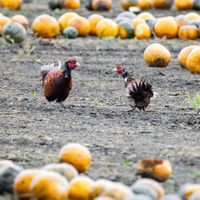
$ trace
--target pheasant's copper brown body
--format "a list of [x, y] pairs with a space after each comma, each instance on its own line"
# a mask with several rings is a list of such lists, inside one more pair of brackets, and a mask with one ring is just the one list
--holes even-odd
[[152, 86], [146, 82], [135, 78], [131, 77], [127, 71], [121, 67], [118, 67], [117, 69], [118, 73], [121, 73], [124, 80], [126, 91], [126, 95], [128, 99], [130, 106], [135, 109], [137, 106], [137, 108], [145, 110], [145, 108], [149, 105], [150, 101], [150, 98], [153, 97]]
[[65, 63], [65, 69], [63, 70], [60, 69], [61, 66], [57, 67], [54, 67], [54, 65], [51, 65], [43, 66], [41, 74], [42, 74], [42, 78], [44, 89], [44, 94], [46, 98], [48, 101], [52, 101], [56, 100], [56, 102], [63, 102], [68, 96], [72, 87], [71, 70], [72, 69], [73, 69], [76, 67], [77, 63], [75, 60], [73, 60]]

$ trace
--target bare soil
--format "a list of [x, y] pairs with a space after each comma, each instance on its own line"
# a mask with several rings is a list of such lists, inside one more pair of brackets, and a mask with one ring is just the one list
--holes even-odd
[[[187, 182], [195, 183], [200, 181], [199, 175], [200, 157], [200, 117], [196, 109], [191, 109], [187, 101], [180, 110], [181, 103], [187, 98], [185, 90], [194, 98], [200, 87], [199, 75], [194, 75], [179, 66], [177, 58], [181, 49], [189, 45], [199, 45], [199, 41], [185, 41], [177, 39], [167, 40], [162, 39], [138, 40], [134, 39], [105, 41], [95, 37], [89, 37], [66, 40], [60, 35], [56, 38], [37, 41], [30, 29], [27, 40], [20, 44], [9, 45], [0, 37], [0, 145], [1, 150], [0, 159], [9, 159], [26, 168], [32, 168], [41, 167], [49, 163], [57, 162], [58, 153], [61, 147], [70, 142], [80, 143], [88, 147], [93, 157], [91, 166], [86, 174], [95, 180], [101, 178], [105, 178], [114, 181], [121, 181], [129, 186], [140, 177], [135, 175], [138, 160], [148, 158], [169, 159], [172, 165], [173, 173], [170, 179], [166, 181], [163, 185], [167, 193], [173, 193], [177, 191], [179, 186]], [[73, 80], [73, 87], [69, 97], [64, 103], [66, 107], [65, 109], [56, 103], [49, 103], [44, 97], [41, 83], [40, 70], [42, 63], [51, 63], [59, 59], [63, 62], [75, 57], [83, 65], [72, 72]], [[138, 110], [127, 112], [130, 108], [126, 100], [123, 81], [121, 76], [112, 72], [112, 69], [119, 65], [124, 66], [135, 77], [144, 79], [153, 85], [153, 90], [158, 93], [144, 113]], [[170, 50], [172, 59], [169, 65], [165, 68], [149, 68], [143, 58], [143, 52], [148, 45], [155, 42], [162, 44]], [[38, 1], [38, 3], [25, 3], [20, 11], [9, 11], [1, 9], [0, 12], [10, 17], [17, 13], [23, 14], [29, 19], [31, 24], [34, 18], [40, 14], [47, 13], [51, 14], [58, 18], [65, 11], [56, 12], [50, 11], [44, 1]], [[100, 13], [106, 17], [115, 18], [122, 10], [118, 0], [114, 0], [112, 11]], [[174, 8], [169, 10], [150, 10], [156, 17], [170, 15], [175, 16], [186, 12], [177, 12]], [[86, 17], [95, 12], [87, 11], [83, 5], [77, 12]], [[23, 50], [30, 45], [31, 52]]]

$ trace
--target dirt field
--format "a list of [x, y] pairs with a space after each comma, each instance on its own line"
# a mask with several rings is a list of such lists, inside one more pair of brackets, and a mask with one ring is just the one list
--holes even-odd
[[[168, 194], [176, 192], [179, 186], [187, 182], [200, 182], [200, 135], [200, 117], [196, 110], [190, 108], [187, 101], [180, 110], [181, 104], [186, 97], [185, 88], [193, 99], [200, 87], [199, 75], [195, 75], [181, 68], [178, 63], [177, 57], [181, 49], [189, 45], [198, 45], [200, 41], [183, 41], [178, 39], [168, 40], [155, 39], [145, 40], [120, 40], [104, 41], [94, 37], [79, 38], [72, 40], [66, 40], [60, 35], [55, 39], [36, 41], [30, 30], [27, 40], [19, 45], [6, 44], [0, 37], [0, 125], [0, 144], [1, 150], [0, 159], [10, 159], [26, 168], [40, 167], [56, 161], [60, 148], [69, 142], [75, 142], [80, 143], [88, 147], [93, 157], [91, 166], [86, 174], [94, 179], [103, 178], [121, 182], [130, 185], [140, 177], [135, 175], [138, 160], [148, 158], [154, 158], [169, 159], [172, 165], [173, 173], [170, 179], [163, 184]], [[41, 83], [40, 70], [42, 63], [48, 63], [59, 59], [63, 62], [75, 57], [83, 65], [72, 72], [73, 82], [73, 87], [69, 97], [65, 102], [66, 109], [62, 108], [59, 104], [47, 102], [44, 97]], [[142, 78], [153, 85], [153, 90], [158, 93], [144, 113], [138, 110], [127, 112], [130, 108], [125, 98], [123, 81], [121, 76], [111, 71], [117, 65], [122, 65], [137, 78]], [[148, 45], [155, 42], [163, 44], [170, 50], [172, 59], [169, 65], [165, 69], [149, 68], [143, 59], [143, 52]], [[58, 18], [64, 11], [57, 13], [50, 11], [46, 5], [24, 4], [21, 11], [10, 12], [2, 9], [0, 11], [9, 17], [17, 13], [21, 13], [28, 17], [30, 24], [37, 15], [45, 13], [51, 14]], [[118, 0], [115, 0], [112, 11], [101, 13], [106, 17], [115, 18], [122, 10]], [[157, 17], [168, 15], [176, 16], [181, 13], [173, 9], [169, 11], [154, 10], [150, 11]], [[93, 13], [88, 11], [83, 7], [77, 12], [86, 17]], [[29, 46], [28, 40], [30, 44], [30, 48], [35, 47], [29, 56], [30, 51], [25, 52], [24, 48]]]

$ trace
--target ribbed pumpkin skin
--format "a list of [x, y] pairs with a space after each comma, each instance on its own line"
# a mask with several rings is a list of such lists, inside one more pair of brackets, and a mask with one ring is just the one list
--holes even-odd
[[19, 10], [23, 2], [23, 0], [1, 0], [0, 3], [1, 3], [1, 7], [6, 7], [12, 10]]
[[107, 11], [111, 9], [112, 5], [112, 0], [93, 0], [92, 3], [92, 9], [98, 11]]
[[22, 15], [15, 15], [10, 19], [14, 22], [17, 22], [23, 25], [26, 30], [28, 29], [29, 23], [28, 19], [26, 17]]
[[79, 16], [75, 16], [69, 20], [67, 24], [67, 27], [75, 27], [77, 29], [78, 33], [78, 35], [84, 37], [88, 34], [89, 34], [90, 30], [90, 25], [87, 19], [83, 17]]
[[24, 170], [20, 173], [19, 173], [15, 179], [14, 184], [14, 192], [17, 196], [19, 200], [28, 200], [30, 199], [30, 195], [29, 188], [31, 182], [33, 178], [41, 172], [40, 170], [36, 169], [26, 169], [28, 170]]
[[60, 3], [59, 3], [62, 8], [69, 9], [76, 9], [80, 8], [81, 4], [80, 0], [60, 0]]
[[166, 67], [169, 63], [171, 59], [171, 57], [170, 53], [167, 48], [166, 49], [163, 45], [155, 43], [156, 44], [152, 44], [147, 47], [144, 52], [144, 58], [146, 62], [147, 62], [150, 67], [162, 67], [160, 68]]
[[66, 178], [63, 177], [63, 176], [56, 172], [51, 171], [43, 171], [43, 172], [35, 176], [32, 180], [30, 184], [29, 191], [30, 191], [31, 199], [53, 200], [57, 199], [62, 200], [66, 200], [68, 196], [69, 188], [69, 184]]
[[97, 24], [96, 28], [97, 34], [100, 38], [107, 37], [111, 36], [116, 37], [118, 34], [119, 29], [117, 23], [110, 19], [108, 19], [107, 18], [102, 20]]
[[188, 56], [193, 49], [199, 46], [189, 46], [184, 48], [180, 51], [178, 58], [179, 63], [181, 67], [187, 69], [187, 60]]
[[44, 14], [39, 16], [33, 21], [32, 26], [32, 28], [35, 33], [35, 34], [39, 39], [39, 37], [46, 38], [50, 38], [54, 37], [58, 35], [60, 31], [60, 28], [58, 22], [55, 18], [50, 16], [51, 15]]
[[178, 32], [178, 27], [175, 21], [169, 17], [163, 17], [165, 18], [161, 18], [155, 23], [154, 30], [156, 34], [156, 36], [161, 38], [165, 36], [168, 38], [166, 39], [171, 39], [176, 37]]
[[[10, 39], [14, 40], [15, 43], [20, 43], [24, 41], [26, 37], [27, 31], [26, 33], [26, 29], [25, 29], [22, 24], [16, 22], [12, 22], [7, 24], [3, 27], [2, 31], [2, 35], [7, 42], [11, 42]], [[6, 37], [9, 35], [9, 38]]]
[[85, 200], [89, 200], [90, 191], [94, 181], [88, 177], [84, 176], [79, 176], [70, 181], [69, 196], [70, 199], [78, 200], [80, 199]]
[[200, 20], [200, 15], [198, 13], [192, 12], [191, 13], [187, 13], [185, 16], [189, 18], [191, 20]]
[[91, 155], [87, 148], [79, 144], [75, 143], [72, 143], [68, 144], [63, 147], [62, 148], [59, 153], [58, 160], [59, 163], [68, 163], [72, 165], [76, 168], [79, 173], [85, 172], [89, 167], [91, 162]]
[[157, 9], [170, 9], [173, 4], [173, 0], [153, 0], [153, 6]]
[[194, 4], [193, 1], [194, 0], [175, 0], [174, 3], [177, 9], [181, 11], [182, 10], [188, 10], [192, 9]]
[[119, 28], [119, 32], [118, 35], [123, 39], [132, 38], [134, 35], [134, 26], [132, 22], [124, 21], [122, 21], [118, 23]]
[[137, 18], [146, 19], [147, 18], [151, 18], [155, 19], [155, 18], [151, 13], [147, 12], [144, 12], [140, 13], [138, 16], [137, 14]]
[[147, 10], [152, 8], [152, 1], [150, 0], [139, 0], [138, 3], [138, 7], [142, 10]]
[[110, 181], [105, 179], [99, 179], [95, 181], [92, 185], [90, 192], [90, 199], [94, 199], [99, 196], [100, 193], [105, 189], [111, 186], [112, 186], [113, 182]]
[[190, 72], [200, 74], [200, 47], [197, 47], [193, 49], [188, 56], [187, 61], [187, 68]]
[[165, 193], [164, 189], [161, 184], [160, 184], [156, 181], [152, 179], [146, 178], [141, 178], [143, 179], [138, 179], [134, 184], [134, 185], [139, 184], [145, 185], [151, 188], [152, 188], [156, 191], [158, 199], [162, 197], [162, 195], [163, 197]]
[[96, 26], [100, 21], [104, 19], [105, 18], [101, 15], [97, 14], [92, 14], [92, 15], [88, 17], [88, 20], [90, 24], [90, 33], [88, 34], [96, 36], [97, 35], [96, 30]]
[[136, 29], [139, 24], [147, 24], [145, 20], [141, 18], [136, 18], [131, 21], [133, 22], [135, 29]]
[[59, 17], [58, 21], [60, 28], [61, 33], [63, 33], [64, 29], [66, 28], [69, 21], [69, 20], [75, 16], [79, 16], [77, 13], [73, 12], [68, 12], [60, 16], [60, 19]]
[[135, 32], [135, 36], [139, 39], [149, 39], [151, 36], [151, 31], [150, 27], [146, 24], [140, 24], [136, 27]]
[[198, 37], [198, 30], [196, 26], [192, 25], [184, 25], [186, 26], [182, 26], [179, 30], [178, 33], [178, 37], [181, 39], [183, 39], [188, 40], [186, 39], [192, 40], [196, 40]]
[[190, 19], [184, 15], [179, 15], [175, 17], [175, 20], [177, 24], [178, 28], [178, 29], [182, 26], [187, 25], [189, 23]]
[[11, 19], [5, 16], [0, 16], [0, 36], [2, 31], [2, 30], [4, 26], [8, 23], [13, 22], [10, 20]]

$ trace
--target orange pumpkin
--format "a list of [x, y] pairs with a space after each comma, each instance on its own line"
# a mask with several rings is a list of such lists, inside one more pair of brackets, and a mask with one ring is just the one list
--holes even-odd
[[90, 199], [94, 199], [99, 196], [100, 193], [105, 189], [109, 187], [114, 183], [110, 181], [105, 179], [100, 179], [96, 181], [95, 181], [92, 186], [90, 192]]
[[162, 197], [163, 195], [164, 197], [165, 192], [163, 187], [156, 181], [152, 179], [147, 178], [143, 178], [138, 180], [134, 183], [134, 185], [138, 184], [145, 185], [151, 188], [152, 188], [156, 191], [157, 195], [157, 197], [158, 199]]
[[79, 200], [77, 199], [89, 200], [90, 191], [92, 187], [93, 183], [93, 180], [88, 177], [84, 176], [80, 176], [76, 177], [72, 180], [70, 181], [69, 196], [70, 199], [74, 199]]
[[200, 47], [197, 47], [193, 49], [188, 56], [187, 61], [187, 68], [190, 72], [200, 74]]
[[159, 19], [158, 19], [154, 26], [154, 29], [156, 36], [161, 38], [165, 36], [168, 38], [166, 39], [171, 39], [176, 37], [177, 36], [178, 28], [177, 24], [176, 24], [175, 20], [171, 19], [173, 18], [168, 17], [164, 17]]
[[30, 192], [31, 199], [54, 200], [53, 199], [65, 200], [68, 198], [69, 190], [69, 184], [66, 178], [63, 177], [63, 176], [56, 172], [50, 171], [42, 171], [42, 173], [40, 173], [33, 178], [30, 184], [29, 190]]
[[193, 8], [194, 4], [193, 0], [175, 0], [174, 5], [175, 3], [176, 8], [179, 10], [189, 10]]
[[144, 58], [146, 62], [147, 62], [150, 67], [162, 67], [160, 68], [166, 67], [169, 63], [171, 59], [171, 57], [170, 53], [167, 48], [160, 44], [155, 43], [150, 45], [145, 49], [144, 54]]
[[10, 20], [11, 19], [5, 16], [0, 16], [0, 35], [1, 33], [1, 32], [5, 24], [6, 25], [8, 23], [13, 22]]
[[60, 150], [58, 158], [58, 162], [60, 163], [64, 162], [68, 163], [72, 165], [76, 168], [79, 173], [81, 173], [85, 171], [89, 168], [91, 161], [91, 155], [88, 149], [85, 147], [79, 144], [75, 143], [70, 143], [66, 145]]
[[60, 17], [58, 20], [58, 21], [60, 28], [61, 33], [63, 33], [64, 30], [67, 26], [69, 20], [75, 16], [79, 16], [77, 13], [73, 12], [68, 12], [66, 13], [61, 16]]
[[1, 3], [1, 7], [6, 7], [12, 10], [19, 10], [23, 2], [23, 0], [1, 0], [0, 3]]
[[152, 159], [145, 159], [147, 160], [143, 160], [139, 161], [137, 168], [139, 174], [143, 177], [151, 178], [156, 180], [162, 182], [166, 181], [170, 176], [172, 172], [172, 170], [170, 162], [168, 160]]
[[153, 6], [157, 9], [170, 9], [173, 4], [173, 1], [175, 0], [153, 0]]
[[147, 10], [152, 8], [152, 1], [150, 0], [139, 0], [138, 3], [138, 7], [142, 10]]
[[136, 27], [135, 32], [135, 36], [139, 39], [149, 39], [151, 36], [151, 31], [150, 27], [146, 24], [140, 24]]
[[135, 29], [136, 29], [139, 24], [147, 24], [145, 20], [141, 18], [136, 18], [131, 21], [133, 22]]
[[200, 15], [196, 13], [192, 12], [185, 15], [185, 16], [189, 18], [191, 20], [199, 20], [200, 22]]
[[6, 166], [14, 166], [14, 163], [10, 160], [0, 160], [0, 168]]
[[92, 14], [92, 15], [88, 17], [88, 20], [90, 24], [90, 33], [88, 34], [93, 35], [97, 36], [95, 35], [97, 35], [96, 30], [96, 26], [98, 23], [99, 22], [105, 18], [101, 15], [97, 14]]
[[23, 15], [15, 15], [10, 19], [14, 22], [17, 22], [23, 25], [26, 30], [28, 29], [29, 23], [28, 19]]
[[178, 59], [180, 66], [187, 69], [187, 60], [188, 56], [193, 49], [199, 46], [189, 46], [184, 48], [183, 48], [179, 54]]
[[112, 0], [93, 0], [92, 3], [92, 9], [98, 11], [107, 11], [111, 9], [112, 5]]
[[178, 32], [178, 37], [181, 39], [185, 39], [196, 40], [198, 37], [199, 32], [198, 34], [198, 28], [196, 26], [192, 25], [186, 25], [181, 27], [180, 28]]
[[69, 20], [67, 24], [68, 28], [69, 26], [71, 27], [75, 27], [77, 29], [78, 33], [79, 36], [83, 36], [83, 37], [87, 35], [88, 33], [89, 35], [90, 29], [90, 25], [89, 21], [85, 18], [80, 16], [75, 16]]
[[121, 0], [121, 5], [123, 8], [123, 9], [128, 11], [129, 9], [129, 7], [136, 6], [138, 6], [138, 0]]
[[144, 12], [140, 13], [138, 16], [137, 14], [137, 18], [146, 19], [146, 18], [150, 18], [155, 19], [155, 18], [151, 13], [147, 12]]
[[14, 184], [14, 192], [16, 196], [17, 196], [19, 200], [21, 199], [22, 200], [29, 200], [30, 198], [29, 187], [31, 182], [34, 177], [38, 175], [41, 171], [37, 169], [26, 169], [28, 170], [24, 170], [20, 173], [19, 173], [15, 179]]
[[96, 28], [97, 34], [100, 38], [107, 37], [111, 36], [116, 37], [118, 34], [119, 29], [117, 23], [114, 21], [110, 19], [104, 18], [106, 19], [101, 20], [97, 25]]
[[51, 38], [57, 36], [59, 34], [60, 30], [60, 28], [57, 19], [49, 15], [45, 14], [38, 16], [33, 22], [32, 24], [32, 28], [34, 32], [37, 37], [47, 38]]
[[80, 0], [60, 0], [59, 4], [60, 4], [62, 8], [69, 9], [78, 9], [81, 5], [81, 4]]
[[[187, 183], [183, 185], [179, 188], [178, 193], [178, 194], [183, 200], [187, 200], [190, 196], [192, 194], [195, 192], [200, 192], [200, 184], [193, 184]], [[195, 200], [197, 198], [193, 199]]]
[[184, 15], [179, 15], [175, 17], [175, 20], [177, 24], [178, 28], [178, 29], [182, 26], [187, 25], [190, 20], [189, 18]]

